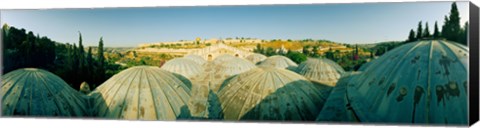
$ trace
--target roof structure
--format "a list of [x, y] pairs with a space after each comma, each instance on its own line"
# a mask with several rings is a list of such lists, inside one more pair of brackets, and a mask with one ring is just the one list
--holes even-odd
[[315, 120], [327, 96], [321, 94], [321, 90], [305, 78], [302, 76], [288, 70], [271, 67], [259, 67], [235, 76], [225, 82], [218, 93], [225, 120], [297, 120]]
[[262, 61], [268, 58], [264, 55], [256, 53], [249, 55], [244, 59], [246, 59], [251, 62], [255, 64], [257, 64], [257, 63]]
[[236, 57], [229, 54], [223, 54], [221, 55], [220, 55], [213, 60], [214, 63], [219, 64], [226, 62], [227, 62], [232, 59], [236, 58]]
[[2, 98], [2, 116], [26, 116], [49, 117], [85, 117], [90, 115], [88, 107], [89, 105], [85, 97], [77, 91], [72, 88], [64, 81], [59, 77], [45, 70], [34, 68], [25, 68], [12, 71], [2, 76], [2, 86], [0, 91], [0, 95]]
[[190, 90], [187, 85], [171, 73], [157, 67], [151, 66], [137, 66], [124, 70], [113, 76], [94, 90], [90, 95], [93, 99], [94, 105], [94, 114], [99, 117], [118, 119], [141, 120], [175, 120], [184, 117], [188, 117], [190, 114], [189, 110], [186, 104], [190, 97]]
[[336, 83], [343, 73], [345, 72], [343, 68], [341, 67], [336, 63], [328, 59], [324, 58], [308, 58], [307, 61], [302, 62], [296, 69], [296, 72], [310, 80], [325, 84], [329, 86], [335, 86]]
[[197, 75], [203, 71], [203, 67], [197, 63], [189, 59], [183, 58], [176, 58], [166, 62], [164, 65], [162, 65], [161, 69], [182, 75], [187, 78], [190, 78], [195, 76], [196, 75]]
[[192, 60], [193, 61], [200, 65], [202, 65], [206, 63], [206, 60], [200, 56], [198, 55], [190, 54], [183, 57], [183, 58]]
[[287, 69], [295, 69], [298, 65], [294, 62], [288, 58], [284, 56], [278, 55], [274, 55], [269, 57], [260, 63], [259, 66], [276, 67], [276, 68]]
[[446, 125], [450, 124], [457, 125], [466, 125], [468, 122], [467, 90], [468, 66], [469, 49], [465, 46], [461, 45], [457, 43], [443, 40], [422, 40], [402, 45], [386, 53], [379, 58], [370, 62], [371, 64], [365, 68], [362, 74], [351, 78], [347, 81], [340, 80], [337, 86], [345, 86], [346, 93], [345, 97], [350, 105], [352, 110], [360, 122], [404, 123], [439, 124]]

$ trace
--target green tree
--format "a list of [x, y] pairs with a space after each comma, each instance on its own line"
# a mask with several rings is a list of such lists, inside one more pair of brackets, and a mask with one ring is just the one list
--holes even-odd
[[437, 21], [436, 20], [434, 27], [433, 39], [434, 38], [439, 38], [440, 37], [440, 33], [438, 29]]
[[309, 45], [305, 45], [304, 47], [303, 45], [302, 53], [307, 56], [311, 55], [310, 54], [310, 51], [309, 50], [310, 46]]
[[445, 16], [444, 26], [442, 28], [442, 37], [446, 38], [448, 40], [459, 42], [461, 37], [460, 35], [461, 33], [460, 21], [460, 17], [456, 3], [457, 2], [453, 2], [451, 6], [451, 8], [449, 16]]
[[96, 75], [96, 80], [95, 80], [97, 84], [97, 85], [103, 81], [105, 76], [105, 62], [103, 45], [103, 37], [101, 37], [99, 43], [98, 48], [97, 52], [98, 50], [97, 56], [98, 62], [97, 60], [98, 65]]
[[423, 33], [423, 37], [428, 37], [426, 38], [431, 37], [430, 30], [429, 32], [428, 22], [426, 22], [425, 27], [425, 29]]
[[276, 55], [275, 50], [273, 48], [269, 47], [265, 50], [265, 55], [268, 56]]
[[418, 40], [422, 39], [423, 35], [422, 21], [421, 20], [418, 24], [417, 31], [416, 39]]
[[[311, 56], [314, 57], [319, 57], [320, 55], [318, 53], [318, 46], [313, 46], [311, 53]], [[331, 49], [331, 48], [330, 47], [330, 49]]]
[[299, 52], [295, 51], [288, 51], [286, 55], [286, 57], [290, 58], [291, 60], [297, 63], [300, 63], [307, 60], [307, 56]]
[[412, 28], [409, 33], [408, 40], [405, 42], [411, 42], [416, 40], [415, 35], [415, 33]]

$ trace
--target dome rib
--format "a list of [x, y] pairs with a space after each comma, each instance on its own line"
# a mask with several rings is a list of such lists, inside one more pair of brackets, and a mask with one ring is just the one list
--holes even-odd
[[193, 61], [200, 65], [202, 65], [206, 63], [206, 60], [202, 57], [197, 55], [191, 54], [184, 56], [183, 58], [192, 60]]

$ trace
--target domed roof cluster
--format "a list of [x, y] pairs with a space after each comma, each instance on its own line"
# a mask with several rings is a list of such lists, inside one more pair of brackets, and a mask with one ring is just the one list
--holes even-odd
[[200, 56], [192, 54], [190, 54], [185, 56], [182, 58], [189, 59], [200, 65], [202, 65], [206, 63], [206, 60]]
[[87, 100], [78, 92], [71, 87], [59, 77], [45, 70], [33, 68], [24, 68], [12, 71], [2, 76], [2, 86], [0, 91], [0, 95], [2, 98], [2, 116], [27, 116], [54, 117], [58, 116], [71, 117], [82, 117], [90, 115]]
[[314, 120], [319, 112], [322, 105], [326, 98], [316, 86], [300, 75], [288, 70], [269, 67], [259, 67], [235, 76], [223, 84], [218, 94], [219, 100], [223, 110], [225, 120]]
[[255, 53], [253, 54], [252, 54], [246, 57], [246, 59], [255, 64], [257, 64], [257, 63], [262, 61], [268, 58], [264, 55], [256, 53]]
[[171, 73], [157, 67], [149, 66], [136, 66], [125, 70], [113, 76], [101, 85], [90, 94], [94, 102], [94, 107], [93, 111], [96, 116], [101, 117], [121, 119], [163, 120], [172, 120], [189, 115], [187, 104], [187, 102], [190, 97], [190, 88], [174, 75]]
[[[468, 119], [467, 92], [468, 65], [469, 49], [466, 47], [453, 42], [438, 40], [423, 40], [403, 45], [386, 53], [379, 58], [370, 62], [371, 64], [363, 70], [361, 74], [355, 75], [348, 79], [341, 79], [338, 83], [336, 89], [331, 93], [330, 98], [337, 97], [333, 95], [344, 96], [344, 103], [349, 105], [356, 116], [355, 118], [344, 118], [343, 121], [377, 122], [396, 123], [421, 123], [444, 124], [467, 124]], [[344, 106], [341, 108], [348, 109], [340, 102], [329, 103], [328, 101], [322, 111], [328, 112], [333, 108], [327, 106]], [[318, 120], [336, 120], [335, 118], [320, 114]], [[344, 116], [351, 114], [343, 113]]]
[[287, 69], [293, 69], [297, 67], [298, 65], [294, 62], [288, 58], [284, 56], [276, 55], [269, 57], [260, 63], [259, 66], [276, 67], [276, 68]]
[[336, 83], [343, 73], [345, 72], [344, 69], [334, 62], [328, 59], [323, 58], [317, 59], [319, 58], [308, 58], [307, 61], [303, 62], [296, 68], [296, 72], [310, 80], [321, 83], [331, 86], [335, 86]]
[[197, 75], [203, 71], [203, 67], [200, 65], [189, 59], [183, 58], [176, 58], [166, 62], [164, 65], [162, 65], [161, 69], [182, 75], [185, 77], [190, 78], [196, 75]]

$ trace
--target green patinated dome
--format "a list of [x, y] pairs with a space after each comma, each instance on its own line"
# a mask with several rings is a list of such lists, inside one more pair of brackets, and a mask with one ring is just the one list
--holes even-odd
[[272, 56], [271, 56], [264, 60], [265, 61], [260, 62], [259, 66], [276, 67], [276, 68], [287, 69], [295, 69], [298, 65], [294, 62], [288, 58], [284, 56], [276, 55]]
[[182, 58], [189, 59], [200, 65], [202, 65], [206, 63], [206, 60], [200, 56], [196, 55], [190, 54], [185, 56]]
[[335, 86], [335, 85], [340, 78], [343, 73], [345, 72], [343, 68], [341, 67], [336, 63], [328, 59], [322, 58], [308, 58], [308, 60], [303, 62], [296, 68], [296, 72], [310, 80], [313, 81], [325, 84], [331, 86]]
[[218, 94], [219, 100], [223, 110], [225, 120], [308, 120], [314, 120], [320, 111], [327, 96], [322, 94], [322, 90], [302, 76], [288, 70], [270, 67], [259, 67], [235, 76], [223, 84]]
[[182, 75], [187, 78], [191, 78], [199, 74], [203, 71], [203, 67], [200, 65], [189, 59], [183, 58], [176, 58], [166, 62], [164, 65], [162, 65], [161, 69]]
[[187, 105], [187, 102], [190, 97], [190, 88], [173, 74], [157, 67], [151, 66], [136, 66], [125, 70], [113, 76], [101, 85], [90, 94], [94, 103], [94, 114], [99, 117], [118, 119], [149, 120], [175, 120], [180, 117], [184, 117], [190, 115]]
[[2, 116], [28, 116], [51, 117], [61, 116], [64, 117], [84, 117], [89, 115], [88, 103], [84, 96], [72, 88], [58, 76], [45, 70], [33, 68], [25, 68], [12, 71], [2, 76], [2, 86], [0, 92], [2, 99]]
[[[338, 102], [331, 104], [338, 104], [331, 106], [336, 106], [351, 110], [357, 117], [343, 120], [347, 121], [374, 122], [397, 123], [415, 123], [464, 125], [468, 123], [468, 104], [467, 91], [468, 65], [469, 51], [468, 47], [453, 42], [441, 40], [423, 40], [405, 44], [386, 53], [379, 58], [370, 62], [369, 66], [364, 68], [361, 74], [353, 76], [352, 78], [340, 80], [337, 85], [343, 88], [337, 95], [343, 96], [345, 100], [345, 104], [349, 104], [349, 108]], [[334, 118], [319, 118], [319, 120], [329, 121]], [[330, 96], [335, 95], [335, 88]], [[320, 117], [327, 117], [320, 113]], [[343, 113], [345, 115], [352, 116], [351, 114]], [[326, 106], [331, 105], [327, 101]], [[324, 111], [328, 111], [326, 107], [325, 106]]]
[[246, 57], [246, 59], [254, 64], [258, 64], [257, 63], [262, 61], [268, 58], [264, 55], [256, 53], [255, 53], [253, 54], [252, 54]]

